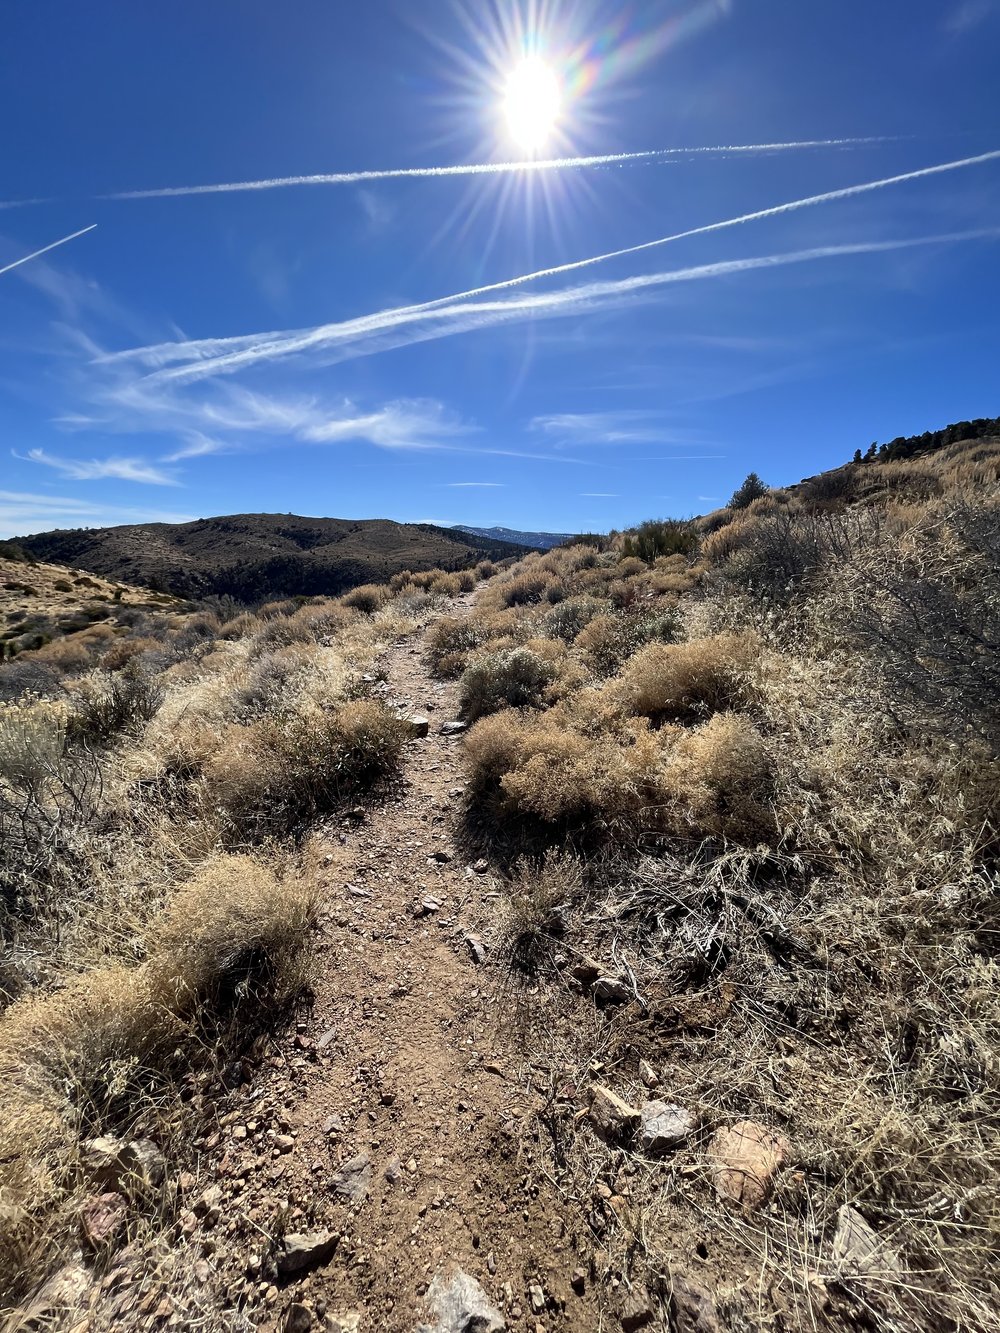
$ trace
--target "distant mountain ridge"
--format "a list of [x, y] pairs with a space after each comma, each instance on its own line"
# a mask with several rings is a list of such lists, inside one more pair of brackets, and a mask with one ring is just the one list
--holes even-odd
[[454, 525], [453, 530], [484, 539], [500, 541], [533, 548], [547, 550], [560, 545], [572, 538], [576, 534], [568, 533], [536, 532], [521, 531], [499, 526], [485, 528], [463, 525]]
[[305, 517], [289, 514], [242, 514], [213, 517], [180, 524], [152, 523], [93, 529], [56, 530], [18, 538], [16, 544], [36, 559], [75, 567], [112, 579], [189, 597], [228, 595], [250, 602], [276, 596], [337, 595], [365, 582], [383, 582], [402, 569], [464, 569], [484, 558], [498, 559], [525, 554], [525, 546], [480, 534], [426, 524], [403, 524], [385, 520], [353, 520]]

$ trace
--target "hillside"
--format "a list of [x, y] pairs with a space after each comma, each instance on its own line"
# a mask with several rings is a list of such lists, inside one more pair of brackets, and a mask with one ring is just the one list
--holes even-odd
[[523, 546], [428, 525], [401, 524], [386, 520], [347, 520], [279, 514], [242, 514], [203, 519], [181, 524], [152, 523], [96, 529], [57, 530], [16, 539], [19, 546], [37, 558], [184, 596], [229, 595], [247, 603], [274, 596], [336, 595], [360, 584], [384, 581], [401, 570], [466, 569], [484, 558], [499, 559], [523, 553]]
[[571, 540], [574, 534], [564, 533], [522, 531], [499, 526], [485, 528], [462, 525], [454, 525], [454, 530], [485, 539], [513, 543], [525, 547], [546, 550]]

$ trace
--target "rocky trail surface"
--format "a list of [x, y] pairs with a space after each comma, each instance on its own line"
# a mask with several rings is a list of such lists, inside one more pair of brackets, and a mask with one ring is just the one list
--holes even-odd
[[419, 635], [393, 645], [381, 665], [379, 689], [394, 707], [427, 720], [427, 733], [408, 744], [401, 780], [387, 801], [329, 826], [323, 857], [324, 885], [312, 1008], [224, 1115], [204, 1146], [214, 1159], [215, 1185], [195, 1187], [181, 1225], [237, 1286], [228, 1296], [254, 1324], [270, 1329], [410, 1333], [427, 1326], [443, 1333], [480, 1333], [505, 1327], [536, 1332], [599, 1328], [582, 1239], [570, 1234], [567, 1210], [522, 1131], [535, 1094], [521, 1078], [524, 1056], [509, 1036], [500, 994], [502, 974], [477, 931], [496, 892], [486, 862], [463, 856], [456, 844], [463, 796], [456, 686], [431, 681]]

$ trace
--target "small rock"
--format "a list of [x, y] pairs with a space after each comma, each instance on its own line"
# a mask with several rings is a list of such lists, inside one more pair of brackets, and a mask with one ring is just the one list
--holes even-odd
[[282, 1276], [288, 1276], [314, 1268], [326, 1262], [332, 1257], [339, 1238], [338, 1232], [318, 1231], [313, 1233], [291, 1234], [284, 1236], [283, 1247], [276, 1256], [277, 1271]]
[[714, 1166], [716, 1192], [721, 1197], [741, 1204], [749, 1210], [765, 1202], [771, 1191], [774, 1175], [783, 1162], [788, 1149], [787, 1140], [770, 1132], [765, 1126], [753, 1121], [740, 1121], [729, 1127], [722, 1127], [715, 1132], [709, 1146], [709, 1156]]
[[466, 730], [468, 724], [460, 720], [452, 720], [443, 723], [440, 728], [440, 734], [446, 736], [456, 735]]
[[205, 1221], [207, 1225], [211, 1226], [217, 1223], [221, 1217], [221, 1207], [223, 1199], [223, 1190], [218, 1184], [208, 1188], [193, 1205], [193, 1212]]
[[148, 1188], [157, 1186], [163, 1181], [166, 1170], [165, 1157], [156, 1144], [149, 1139], [144, 1138], [129, 1141], [120, 1155], [120, 1161], [125, 1174], [133, 1184], [137, 1183]]
[[628, 1294], [623, 1305], [620, 1316], [623, 1333], [636, 1333], [653, 1322], [655, 1313], [648, 1291], [641, 1285], [636, 1285]]
[[428, 735], [430, 723], [428, 717], [414, 713], [402, 716], [400, 720], [404, 727], [413, 738], [423, 738]]
[[640, 1059], [638, 1067], [640, 1078], [647, 1088], [653, 1088], [659, 1085], [659, 1078], [656, 1072], [650, 1063], [644, 1059]]
[[442, 905], [441, 900], [431, 895], [428, 895], [416, 903], [413, 909], [413, 913], [414, 917], [419, 918], [436, 913], [440, 910]]
[[875, 1272], [898, 1271], [898, 1261], [896, 1256], [884, 1243], [862, 1215], [847, 1203], [838, 1208], [836, 1230], [832, 1244], [832, 1258], [840, 1267], [843, 1273], [861, 1276]]
[[682, 1277], [675, 1276], [672, 1281], [670, 1300], [671, 1328], [676, 1333], [723, 1333], [715, 1302], [706, 1289]]
[[448, 797], [453, 800], [459, 798], [464, 795], [464, 787], [454, 787], [448, 791]]
[[594, 983], [593, 992], [596, 1002], [604, 1004], [623, 1004], [633, 998], [632, 994], [619, 978], [608, 976], [600, 976]]
[[360, 1203], [367, 1197], [370, 1189], [372, 1171], [369, 1155], [361, 1153], [343, 1164], [329, 1181], [332, 1189], [337, 1195], [354, 1203]]
[[599, 1134], [609, 1143], [629, 1139], [635, 1131], [640, 1119], [640, 1112], [631, 1106], [616, 1094], [603, 1086], [594, 1084], [590, 1089], [591, 1103], [589, 1110], [589, 1119]]
[[487, 954], [486, 946], [478, 935], [468, 933], [465, 937], [465, 942], [472, 958], [475, 963], [481, 965], [485, 963]]
[[331, 1112], [326, 1118], [323, 1123], [322, 1128], [323, 1133], [330, 1135], [334, 1134], [338, 1135], [343, 1132], [344, 1126], [342, 1117], [337, 1112]]
[[81, 1263], [71, 1262], [58, 1269], [44, 1284], [38, 1292], [33, 1305], [40, 1317], [64, 1308], [75, 1306], [82, 1301], [91, 1285], [91, 1276]]
[[489, 870], [489, 864], [487, 860], [483, 858], [480, 858], [472, 865], [472, 869], [476, 874], [483, 875], [487, 874]]
[[295, 1148], [295, 1139], [291, 1135], [281, 1134], [277, 1134], [273, 1141], [274, 1145], [282, 1154], [290, 1152]]
[[304, 1305], [296, 1301], [286, 1309], [281, 1327], [283, 1333], [309, 1333], [313, 1323], [312, 1312]]
[[675, 1148], [687, 1138], [694, 1128], [694, 1120], [690, 1113], [679, 1105], [651, 1099], [640, 1108], [640, 1144], [644, 1151], [653, 1156], [659, 1156]]
[[402, 1163], [398, 1157], [394, 1157], [386, 1163], [384, 1170], [384, 1176], [387, 1182], [394, 1184], [398, 1182], [402, 1175]]
[[601, 975], [601, 966], [591, 958], [581, 958], [575, 962], [569, 970], [572, 977], [586, 987], [592, 986]]
[[89, 1248], [97, 1250], [112, 1243], [123, 1234], [127, 1223], [128, 1212], [126, 1200], [120, 1193], [107, 1192], [86, 1200], [80, 1211], [80, 1222], [84, 1241]]
[[451, 862], [453, 858], [451, 853], [444, 849], [437, 849], [432, 854], [430, 859], [439, 863], [444, 864]]
[[543, 1313], [546, 1302], [544, 1290], [539, 1285], [531, 1285], [528, 1289], [528, 1295], [532, 1310], [537, 1314]]
[[583, 1268], [578, 1267], [574, 1271], [570, 1280], [570, 1284], [574, 1292], [578, 1295], [585, 1294], [587, 1274]]
[[324, 1333], [358, 1333], [361, 1323], [361, 1313], [357, 1310], [343, 1311], [326, 1315], [324, 1322]]
[[[440, 1273], [435, 1276], [428, 1291], [427, 1300], [437, 1321], [433, 1333], [503, 1333], [506, 1327], [504, 1317], [490, 1302], [484, 1290], [476, 1280], [459, 1268], [447, 1282]], [[430, 1326], [423, 1325], [420, 1333], [432, 1333]]]

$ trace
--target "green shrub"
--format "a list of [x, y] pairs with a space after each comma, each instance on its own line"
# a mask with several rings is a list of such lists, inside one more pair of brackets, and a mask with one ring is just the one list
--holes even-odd
[[755, 500], [767, 495], [769, 488], [755, 472], [751, 472], [733, 494], [729, 502], [728, 508], [736, 510], [746, 508]]

